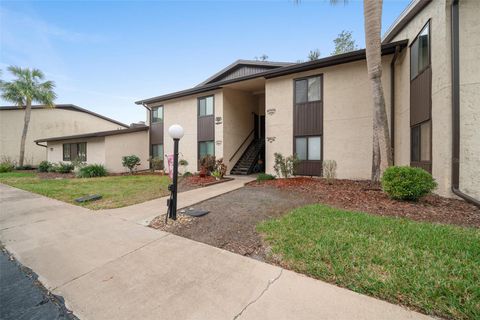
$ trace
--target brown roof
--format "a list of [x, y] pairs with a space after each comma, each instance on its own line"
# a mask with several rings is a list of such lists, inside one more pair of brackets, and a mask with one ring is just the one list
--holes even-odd
[[[123, 127], [127, 128], [129, 127], [128, 125], [107, 117], [86, 109], [80, 107], [72, 104], [56, 104], [55, 107], [57, 109], [69, 110], [74, 111], [86, 113], [102, 119], [116, 124]], [[11, 106], [0, 106], [0, 111], [7, 110], [18, 110], [25, 109], [25, 107]], [[33, 104], [32, 109], [42, 109], [49, 108], [43, 105], [34, 105]]]
[[134, 126], [136, 127], [131, 127], [127, 129], [121, 129], [97, 132], [82, 134], [66, 136], [48, 138], [38, 139], [33, 142], [48, 142], [68, 140], [87, 138], [102, 137], [130, 133], [144, 131], [148, 130], [149, 126]]
[[[246, 76], [203, 85], [180, 91], [163, 95], [138, 101], [134, 102], [137, 104], [146, 104], [165, 101], [190, 95], [214, 90], [222, 88], [223, 85], [252, 79], [262, 77], [267, 79], [281, 76], [330, 66], [362, 60], [366, 59], [365, 49], [362, 49], [343, 54], [341, 54], [303, 63], [299, 63], [278, 68]], [[382, 55], [393, 54], [397, 46], [401, 49], [405, 48], [408, 44], [408, 40], [395, 41], [397, 42], [387, 43], [382, 45]]]

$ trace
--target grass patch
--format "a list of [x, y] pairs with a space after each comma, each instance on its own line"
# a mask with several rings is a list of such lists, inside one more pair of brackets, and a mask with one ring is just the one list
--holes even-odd
[[[170, 179], [166, 176], [151, 175], [113, 176], [83, 179], [40, 179], [33, 173], [22, 173], [10, 172], [8, 173], [0, 173], [0, 182], [11, 186], [70, 203], [83, 206], [95, 210], [100, 209], [117, 208], [143, 202], [149, 200], [168, 195], [167, 189]], [[103, 198], [99, 200], [82, 204], [75, 203], [73, 199], [92, 194], [100, 194]]]
[[480, 229], [464, 228], [447, 225], [415, 222], [407, 219], [375, 216], [363, 213], [345, 211], [322, 205], [311, 205], [295, 210], [281, 218], [264, 222], [257, 226], [257, 230], [263, 234], [267, 243], [272, 246], [272, 253], [280, 255], [283, 263], [295, 271], [348, 288], [355, 291], [414, 308], [428, 314], [449, 318], [462, 319], [480, 319]]

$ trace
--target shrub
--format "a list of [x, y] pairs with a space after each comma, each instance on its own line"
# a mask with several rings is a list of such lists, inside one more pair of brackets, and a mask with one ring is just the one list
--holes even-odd
[[190, 172], [188, 171], [184, 173], [183, 176], [184, 177], [189, 177], [194, 175]]
[[179, 161], [179, 165], [182, 166], [188, 166], [188, 161], [184, 159], [180, 159]]
[[272, 180], [276, 179], [275, 176], [269, 174], [263, 173], [259, 173], [256, 179], [257, 181], [261, 181]]
[[42, 161], [39, 165], [37, 170], [40, 172], [49, 172], [50, 168], [54, 165], [48, 161]]
[[27, 164], [25, 165], [21, 166], [17, 166], [16, 165], [15, 170], [32, 170], [34, 169], [32, 165]]
[[201, 158], [200, 162], [201, 172], [204, 172], [205, 174], [209, 174], [214, 171], [215, 171], [216, 161], [216, 160], [215, 156], [211, 155], [207, 155], [202, 158]]
[[274, 156], [274, 169], [278, 177], [288, 178], [294, 174], [299, 161], [297, 156], [296, 155], [292, 155], [288, 157], [285, 158], [281, 153], [275, 153]]
[[55, 172], [59, 173], [63, 173], [64, 174], [72, 172], [74, 169], [75, 168], [73, 164], [68, 163], [64, 163], [60, 162], [58, 165], [54, 166], [55, 170]]
[[386, 169], [382, 177], [382, 185], [383, 191], [387, 193], [391, 199], [415, 201], [431, 192], [436, 188], [437, 184], [431, 175], [423, 169], [419, 168], [404, 166], [393, 166]]
[[220, 159], [216, 161], [215, 167], [215, 171], [218, 172], [219, 178], [221, 179], [226, 175], [227, 171], [227, 165], [223, 163], [223, 158], [220, 158]]
[[129, 169], [130, 174], [133, 174], [134, 170], [135, 172], [136, 167], [140, 165], [140, 159], [138, 156], [134, 155], [129, 155], [131, 156], [123, 156], [122, 159], [122, 165], [127, 168]]
[[152, 157], [154, 158], [150, 158], [151, 168], [153, 170], [162, 170], [164, 167], [164, 162], [162, 158], [158, 157]]
[[323, 162], [323, 175], [327, 182], [327, 183], [332, 184], [334, 179], [336, 178], [336, 174], [337, 164], [335, 160], [326, 160], [324, 161]]
[[99, 164], [94, 164], [90, 165], [87, 165], [79, 169], [77, 176], [77, 177], [82, 178], [100, 177], [105, 176], [107, 175], [107, 171], [103, 165]]
[[13, 163], [7, 162], [3, 162], [1, 163], [0, 164], [0, 173], [10, 172], [14, 170], [15, 166], [14, 167]]

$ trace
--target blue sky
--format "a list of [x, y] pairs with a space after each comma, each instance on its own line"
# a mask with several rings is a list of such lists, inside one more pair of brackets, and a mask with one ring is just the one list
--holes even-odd
[[[330, 5], [328, 0], [316, 1], [301, 1], [299, 5], [290, 0], [278, 1], [226, 1], [93, 1], [0, 1], [0, 67], [3, 71], [9, 64], [40, 69], [46, 73], [48, 79], [56, 81], [58, 98], [56, 103], [72, 103], [127, 123], [144, 120], [144, 109], [133, 102], [137, 100], [192, 87], [237, 59], [251, 59], [266, 53], [271, 61], [290, 61], [305, 60], [309, 51], [318, 48], [323, 58], [333, 51], [333, 39], [343, 30], [351, 30], [360, 49], [364, 47], [362, 2], [350, 0], [346, 5]], [[384, 0], [383, 21], [384, 32], [408, 4], [409, 0]], [[3, 78], [9, 80], [8, 74], [4, 71]], [[0, 100], [1, 105], [9, 104]]]

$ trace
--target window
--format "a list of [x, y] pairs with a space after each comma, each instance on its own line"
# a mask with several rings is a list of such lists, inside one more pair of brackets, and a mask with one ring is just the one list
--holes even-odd
[[201, 116], [206, 116], [213, 115], [214, 111], [214, 96], [210, 96], [208, 97], [199, 98], [198, 103], [198, 115]]
[[321, 91], [320, 87], [321, 85], [321, 81], [320, 76], [311, 77], [306, 79], [296, 80], [295, 83], [295, 100], [296, 104], [310, 102], [317, 101], [321, 100]]
[[156, 123], [163, 122], [163, 106], [158, 106], [160, 107], [156, 107], [152, 108], [152, 123]]
[[63, 144], [63, 160], [66, 161], [74, 161], [76, 160], [84, 162], [87, 160], [87, 151], [86, 142], [80, 142], [82, 143], [77, 143]]
[[214, 141], [205, 141], [203, 142], [199, 142], [199, 159], [201, 159], [207, 155], [215, 155]]
[[162, 161], [164, 156], [163, 148], [163, 144], [153, 144], [152, 147], [152, 158], [160, 158]]
[[427, 121], [422, 123], [411, 128], [411, 162], [431, 162], [431, 121]]
[[296, 137], [295, 142], [295, 151], [299, 160], [321, 160], [321, 136], [311, 136], [309, 137]]
[[70, 161], [71, 159], [71, 153], [70, 144], [63, 144], [63, 160], [66, 161]]
[[411, 69], [410, 71], [411, 79], [414, 79], [416, 77], [430, 65], [430, 46], [429, 27], [429, 23], [422, 29], [422, 30], [417, 37], [413, 42], [410, 48]]

